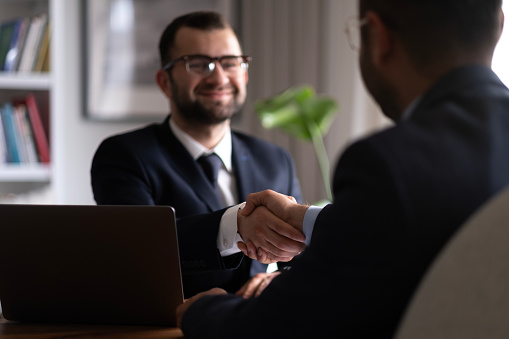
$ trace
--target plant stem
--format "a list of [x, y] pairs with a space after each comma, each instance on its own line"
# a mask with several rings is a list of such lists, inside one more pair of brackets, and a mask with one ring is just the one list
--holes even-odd
[[305, 119], [308, 129], [310, 133], [315, 152], [318, 162], [321, 173], [322, 178], [328, 200], [332, 203], [332, 196], [330, 182], [330, 165], [323, 139], [323, 136], [319, 128], [314, 121], [312, 121], [309, 119]]

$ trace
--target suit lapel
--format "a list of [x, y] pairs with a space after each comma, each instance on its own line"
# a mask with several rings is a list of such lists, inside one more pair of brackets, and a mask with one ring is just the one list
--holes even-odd
[[212, 212], [222, 208], [222, 204], [218, 199], [214, 189], [204, 174], [200, 169], [198, 164], [175, 136], [169, 126], [169, 115], [160, 126], [159, 124], [159, 137], [173, 168], [177, 171], [178, 175], [185, 181], [202, 200], [207, 205]]
[[235, 133], [232, 131], [232, 163], [235, 174], [235, 179], [236, 179], [239, 201], [245, 201], [248, 194], [255, 191], [254, 181], [256, 177], [256, 173], [251, 165], [252, 161], [252, 155], [248, 148], [244, 145], [240, 139], [236, 137]]

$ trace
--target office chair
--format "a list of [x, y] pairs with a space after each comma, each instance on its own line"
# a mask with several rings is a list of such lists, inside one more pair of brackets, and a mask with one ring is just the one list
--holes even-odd
[[439, 254], [424, 277], [408, 307], [397, 332], [395, 339], [504, 339], [509, 338], [509, 189], [506, 188], [482, 206], [464, 225]]

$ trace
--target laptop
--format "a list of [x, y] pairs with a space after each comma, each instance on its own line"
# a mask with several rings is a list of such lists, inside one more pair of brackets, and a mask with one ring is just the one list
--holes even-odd
[[82, 205], [0, 205], [0, 299], [3, 316], [8, 320], [28, 322], [81, 323], [176, 326], [175, 308], [183, 302], [183, 295], [174, 208], [167, 206], [104, 206]]

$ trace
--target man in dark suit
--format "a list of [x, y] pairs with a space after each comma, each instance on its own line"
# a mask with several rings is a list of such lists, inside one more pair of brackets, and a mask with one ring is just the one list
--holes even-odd
[[[282, 261], [287, 261], [305, 248], [303, 235], [292, 227], [283, 223], [267, 211], [261, 212], [274, 220], [262, 226], [252, 227], [249, 221], [237, 226], [237, 206], [225, 208], [245, 201], [247, 194], [269, 188], [300, 200], [301, 194], [292, 158], [282, 148], [247, 135], [230, 131], [230, 118], [241, 109], [246, 97], [247, 69], [250, 58], [243, 55], [234, 31], [221, 15], [211, 12], [198, 12], [178, 17], [166, 28], [161, 37], [159, 47], [162, 68], [155, 75], [161, 91], [170, 99], [171, 113], [161, 124], [154, 124], [104, 140], [97, 150], [92, 163], [91, 174], [94, 197], [98, 204], [153, 205], [169, 205], [175, 207], [185, 298], [218, 285], [234, 293], [252, 276], [265, 271], [267, 266], [244, 257], [237, 247], [237, 242], [244, 239], [259, 239], [269, 251], [274, 250]], [[279, 223], [284, 236], [272, 231], [271, 227]], [[250, 281], [255, 284], [277, 275], [272, 275]], [[208, 154], [214, 159], [211, 163], [201, 163]]]
[[[334, 203], [324, 207], [314, 220], [314, 209], [294, 203], [274, 192], [267, 191], [250, 195], [240, 218], [262, 205], [311, 237], [309, 246], [288, 271], [275, 278], [259, 297], [246, 300], [212, 288], [178, 307], [178, 320], [186, 338], [391, 338], [419, 281], [437, 254], [471, 214], [484, 202], [509, 184], [509, 91], [490, 69], [492, 57], [503, 23], [500, 0], [360, 0], [359, 18], [353, 27], [360, 30], [361, 38], [359, 62], [365, 84], [386, 115], [396, 122], [395, 126], [353, 144], [342, 155], [336, 167], [333, 184]], [[256, 325], [267, 319], [278, 320], [262, 327]], [[269, 261], [272, 254], [259, 251]]]

